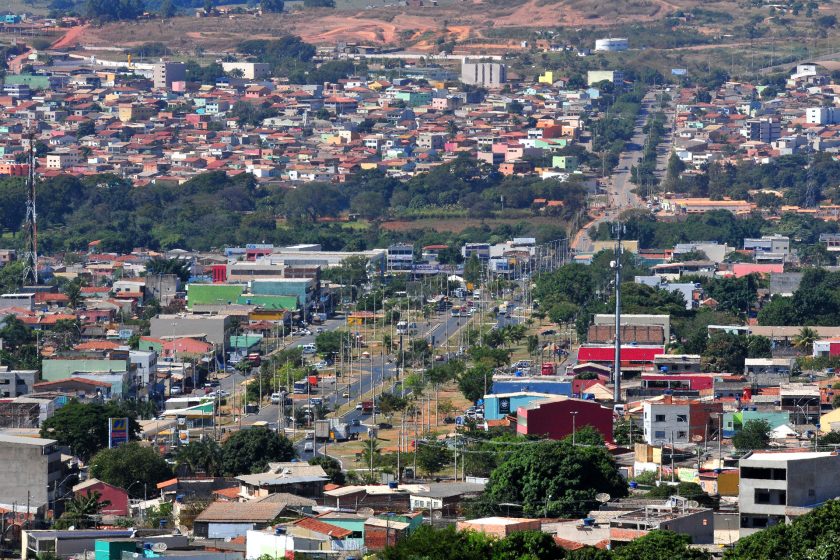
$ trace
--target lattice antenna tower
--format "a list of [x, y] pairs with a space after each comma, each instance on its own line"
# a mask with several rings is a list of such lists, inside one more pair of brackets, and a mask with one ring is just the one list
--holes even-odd
[[37, 214], [36, 209], [35, 140], [34, 127], [29, 124], [27, 133], [28, 139], [28, 169], [26, 185], [27, 197], [26, 201], [25, 234], [25, 244], [23, 281], [24, 285], [38, 285], [38, 271], [37, 266], [38, 262], [37, 249]]
[[806, 191], [804, 201], [804, 206], [807, 208], [812, 208], [816, 206], [817, 202], [817, 188], [816, 179], [814, 171], [814, 152], [812, 142], [813, 140], [809, 134], [808, 139], [807, 155], [808, 153], [807, 166], [807, 180]]

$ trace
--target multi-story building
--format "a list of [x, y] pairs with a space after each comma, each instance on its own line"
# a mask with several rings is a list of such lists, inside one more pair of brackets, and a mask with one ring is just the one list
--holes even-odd
[[461, 74], [461, 81], [466, 84], [477, 85], [488, 87], [499, 87], [506, 83], [507, 79], [505, 65], [497, 62], [488, 62], [472, 61], [465, 59], [462, 65]]
[[387, 252], [387, 266], [389, 271], [411, 271], [414, 259], [414, 247], [410, 244], [395, 244], [388, 247]]
[[70, 168], [78, 165], [82, 162], [82, 158], [79, 152], [73, 149], [66, 149], [48, 153], [46, 157], [47, 169], [58, 170]]
[[62, 474], [61, 456], [55, 440], [38, 438], [22, 437], [0, 434], [0, 505], [10, 510], [14, 503], [20, 512], [28, 502], [32, 511], [48, 505], [49, 501], [54, 498], [55, 487]]
[[153, 65], [153, 84], [155, 89], [170, 89], [173, 82], [181, 81], [185, 81], [186, 77], [186, 68], [185, 64], [181, 62], [162, 61]]
[[0, 397], [5, 398], [13, 398], [31, 393], [34, 385], [38, 377], [38, 370], [11, 370], [6, 366], [0, 366]]
[[840, 455], [834, 452], [801, 452], [781, 453], [754, 452], [742, 458], [739, 463], [740, 475], [739, 507], [740, 511], [740, 535], [743, 537], [770, 526], [787, 522], [840, 495], [840, 487], [836, 482], [840, 476]]
[[696, 401], [680, 400], [666, 396], [661, 402], [644, 402], [643, 424], [645, 442], [652, 444], [663, 444], [667, 443], [686, 444], [696, 439], [696, 435], [705, 440], [719, 424], [717, 414], [722, 413], [722, 405], [718, 403], [704, 403]]
[[744, 238], [744, 250], [753, 252], [757, 262], [764, 261], [782, 261], [786, 260], [790, 253], [790, 241], [789, 237], [780, 235], [769, 235], [759, 238]]
[[747, 137], [751, 141], [760, 141], [768, 144], [780, 138], [781, 134], [781, 126], [780, 122], [772, 120], [768, 118], [762, 118], [758, 119], [751, 119], [746, 121], [745, 126], [742, 130], [742, 135]]

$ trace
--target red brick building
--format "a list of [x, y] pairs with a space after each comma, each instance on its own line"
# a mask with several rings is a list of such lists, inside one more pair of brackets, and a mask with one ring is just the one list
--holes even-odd
[[526, 406], [519, 407], [517, 414], [517, 433], [523, 435], [533, 435], [546, 436], [551, 439], [559, 440], [571, 435], [574, 430], [578, 430], [585, 426], [590, 426], [600, 432], [606, 442], [613, 442], [613, 410], [593, 401], [559, 397], [554, 399], [535, 401]]

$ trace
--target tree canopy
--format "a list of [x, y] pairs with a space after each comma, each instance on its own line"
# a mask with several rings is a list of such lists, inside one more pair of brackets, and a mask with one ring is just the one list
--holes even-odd
[[513, 446], [506, 457], [492, 472], [484, 493], [477, 503], [479, 512], [489, 515], [495, 515], [505, 511], [499, 504], [510, 503], [521, 504], [522, 514], [531, 517], [544, 516], [555, 517], [585, 514], [596, 504], [595, 495], [599, 493], [609, 493], [613, 498], [624, 497], [628, 493], [626, 481], [620, 476], [615, 462], [603, 446], [584, 445], [572, 446], [571, 440], [528, 442]]
[[90, 461], [90, 472], [92, 476], [107, 483], [129, 490], [130, 495], [136, 498], [146, 497], [156, 493], [156, 484], [171, 477], [172, 470], [161, 455], [154, 448], [141, 446], [138, 442], [131, 442], [114, 448], [100, 450]]
[[291, 441], [285, 437], [265, 428], [252, 427], [246, 430], [237, 431], [222, 444], [222, 463], [225, 474], [229, 476], [235, 476], [243, 474], [264, 472], [270, 462], [280, 462], [289, 461], [295, 457], [295, 452]]
[[767, 420], [761, 419], [757, 420], [748, 420], [733, 438], [733, 444], [737, 450], [742, 451], [764, 449], [768, 447], [770, 436], [771, 426]]
[[98, 451], [108, 446], [108, 418], [116, 418], [125, 417], [129, 418], [129, 435], [131, 439], [136, 439], [139, 433], [139, 426], [137, 422], [135, 413], [124, 403], [109, 402], [105, 403], [98, 402], [84, 403], [74, 399], [59, 409], [49, 418], [42, 423], [40, 430], [41, 437], [55, 439], [59, 445], [67, 445], [73, 454], [86, 461], [92, 457]]

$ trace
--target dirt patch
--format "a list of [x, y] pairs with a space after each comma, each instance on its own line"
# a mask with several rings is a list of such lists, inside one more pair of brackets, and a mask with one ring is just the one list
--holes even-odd
[[[279, 15], [253, 16], [233, 16], [229, 18], [198, 18], [182, 17], [169, 20], [110, 24], [99, 28], [80, 29], [65, 36], [61, 44], [68, 46], [76, 43], [132, 46], [142, 42], [163, 41], [177, 49], [231, 50], [245, 38], [272, 38], [291, 33], [315, 44], [334, 44], [339, 41], [357, 42], [385, 46], [420, 46], [429, 48], [438, 37], [462, 43], [484, 37], [483, 30], [511, 27], [604, 26], [627, 22], [643, 22], [661, 18], [674, 9], [674, 4], [665, 0], [530, 0], [516, 4], [502, 3], [491, 0], [470, 0], [469, 9], [462, 3], [445, 6], [418, 8], [378, 8], [374, 10], [302, 10]], [[505, 41], [496, 41], [493, 47], [504, 48]]]
[[84, 43], [85, 37], [85, 33], [88, 28], [87, 24], [82, 26], [76, 26], [69, 28], [65, 34], [51, 45], [51, 49], [64, 49], [73, 47], [80, 43]]

